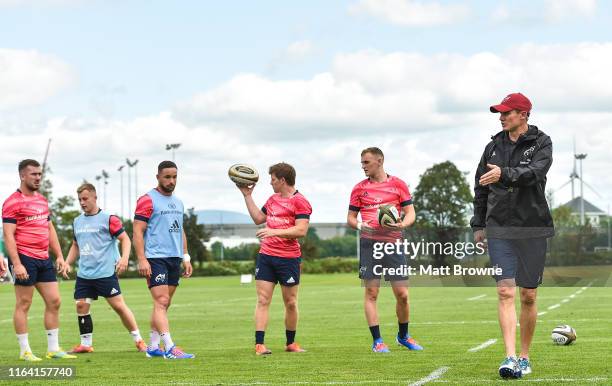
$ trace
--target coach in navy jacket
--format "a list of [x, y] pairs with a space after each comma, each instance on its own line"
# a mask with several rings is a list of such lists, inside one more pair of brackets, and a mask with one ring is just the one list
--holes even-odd
[[[534, 334], [537, 317], [536, 296], [538, 287], [542, 282], [548, 239], [554, 235], [553, 222], [545, 195], [546, 175], [552, 163], [552, 140], [535, 126], [527, 124], [532, 106], [528, 98], [520, 93], [509, 94], [500, 104], [489, 107], [492, 113], [499, 113], [499, 119], [503, 130], [494, 136], [485, 149], [476, 171], [475, 184], [474, 215], [471, 222], [476, 242], [483, 242], [486, 236], [491, 265], [501, 271], [495, 277], [497, 284], [499, 322], [502, 332], [506, 355], [499, 368], [501, 378], [517, 378], [532, 373], [529, 358], [529, 350]], [[517, 358], [516, 341], [517, 313], [515, 307], [516, 286], [520, 287], [520, 353]]]

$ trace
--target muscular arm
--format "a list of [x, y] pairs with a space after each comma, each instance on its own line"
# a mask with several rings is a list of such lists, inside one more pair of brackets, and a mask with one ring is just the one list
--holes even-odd
[[76, 240], [73, 240], [72, 244], [68, 252], [68, 254], [66, 260], [66, 264], [71, 265], [76, 261], [76, 258], [79, 254], [79, 249], [78, 244]]
[[245, 202], [249, 213], [255, 224], [258, 225], [265, 223], [267, 217], [265, 213], [256, 205], [251, 195], [247, 195], [245, 198]]
[[414, 207], [413, 205], [407, 205], [401, 208], [404, 216], [403, 220], [401, 222], [401, 226], [402, 228], [411, 226], [415, 222], [416, 216], [415, 212]]
[[146, 260], [145, 252], [144, 247], [144, 234], [146, 230], [148, 224], [146, 222], [139, 220], [134, 220], [133, 225], [133, 243], [137, 259], [138, 261]]
[[307, 233], [309, 225], [309, 219], [297, 219], [294, 226], [286, 229], [276, 229], [276, 236], [283, 238], [291, 239], [295, 239], [304, 237]]
[[130, 239], [126, 232], [122, 232], [117, 238], [120, 242], [121, 244], [121, 255], [122, 259], [129, 260], [130, 250], [131, 252], [131, 246], [132, 244]]
[[9, 258], [13, 266], [22, 265], [18, 255], [17, 247], [15, 237], [16, 228], [16, 224], [10, 223], [3, 223], [3, 235], [5, 244], [5, 248]]
[[49, 244], [51, 252], [53, 253], [56, 258], [56, 262], [58, 260], [64, 260], [58, 237], [54, 226], [52, 222], [50, 220], [49, 222]]
[[184, 229], [182, 233], [183, 248], [183, 252], [184, 254], [188, 254], [188, 246], [187, 239]]
[[350, 210], [349, 209], [347, 216], [347, 225], [354, 229], [357, 229], [358, 219], [358, 212]]

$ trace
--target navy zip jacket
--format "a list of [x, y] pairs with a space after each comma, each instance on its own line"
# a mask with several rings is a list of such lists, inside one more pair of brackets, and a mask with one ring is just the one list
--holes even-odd
[[[507, 132], [502, 131], [493, 136], [491, 142], [486, 146], [478, 166], [475, 177], [474, 216], [469, 223], [474, 231], [485, 229], [488, 238], [514, 239], [537, 238], [548, 238], [554, 235], [553, 220], [545, 197], [546, 175], [552, 163], [552, 142], [550, 137], [533, 125], [529, 125], [527, 132], [521, 135], [515, 143], [510, 140]], [[486, 164], [493, 164], [501, 167], [501, 177], [497, 183], [485, 186], [479, 184], [480, 177], [490, 170]]]

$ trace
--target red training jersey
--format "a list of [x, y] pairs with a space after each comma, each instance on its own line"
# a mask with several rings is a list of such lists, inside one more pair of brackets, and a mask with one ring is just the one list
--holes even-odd
[[[266, 227], [273, 229], [286, 229], [295, 226], [296, 219], [309, 219], [312, 212], [312, 207], [306, 198], [297, 191], [290, 198], [284, 198], [278, 193], [272, 195], [261, 209], [266, 215]], [[273, 256], [285, 258], [297, 258], [301, 257], [301, 251], [299, 243], [297, 239], [290, 239], [278, 237], [268, 237], [261, 240], [260, 253]]]
[[382, 205], [394, 205], [401, 215], [403, 207], [412, 205], [412, 199], [408, 187], [404, 181], [397, 177], [388, 175], [387, 179], [382, 182], [373, 182], [368, 178], [356, 184], [351, 193], [350, 199], [349, 210], [361, 213], [361, 221], [367, 226], [376, 230], [374, 233], [362, 232], [360, 237], [365, 238], [387, 241], [394, 241], [401, 238], [401, 231], [391, 231], [387, 228], [383, 228], [378, 221], [378, 208]]
[[44, 196], [37, 192], [30, 196], [24, 195], [19, 189], [10, 196], [4, 201], [2, 209], [2, 217], [3, 223], [9, 223], [16, 224], [16, 228], [15, 237], [18, 253], [37, 259], [48, 259], [49, 255], [48, 251], [49, 245], [49, 226], [50, 216], [48, 203]]

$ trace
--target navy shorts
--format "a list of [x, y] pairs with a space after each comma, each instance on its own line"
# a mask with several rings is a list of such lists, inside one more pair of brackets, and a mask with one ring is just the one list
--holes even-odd
[[[399, 281], [408, 280], [407, 271], [407, 260], [404, 254], [398, 254], [395, 250], [390, 254], [386, 254], [381, 244], [392, 243], [394, 242], [381, 241], [365, 238], [360, 238], [360, 247], [359, 278], [363, 280], [371, 280], [380, 279], [384, 276], [385, 281]], [[380, 246], [377, 245], [375, 250], [375, 244], [379, 244]]]
[[86, 279], [77, 276], [75, 285], [74, 298], [75, 300], [79, 299], [90, 298], [94, 300], [97, 300], [99, 296], [107, 298], [113, 297], [121, 294], [118, 278], [115, 273], [112, 276], [104, 278], [92, 279]]
[[55, 268], [50, 258], [44, 259], [37, 259], [25, 255], [19, 254], [19, 258], [22, 264], [25, 268], [28, 274], [28, 280], [19, 280], [15, 278], [13, 267], [12, 263], [9, 263], [9, 269], [11, 270], [11, 274], [15, 280], [14, 284], [24, 286], [32, 286], [40, 282], [55, 282], [57, 281]]
[[179, 257], [171, 257], [167, 258], [151, 258], [147, 259], [151, 267], [151, 276], [147, 280], [148, 288], [151, 288], [155, 286], [165, 285], [172, 286], [178, 286], [181, 272], [181, 265], [182, 259]]
[[274, 283], [279, 283], [284, 286], [291, 286], [298, 285], [300, 281], [301, 265], [301, 258], [287, 258], [272, 256], [260, 253], [258, 253], [255, 272], [255, 280], [262, 280]]
[[502, 268], [502, 274], [494, 277], [497, 282], [506, 279], [514, 279], [515, 284], [520, 287], [527, 288], [537, 288], [542, 282], [547, 246], [547, 242], [546, 238], [523, 239], [502, 239], [488, 238], [488, 249], [492, 267]]

